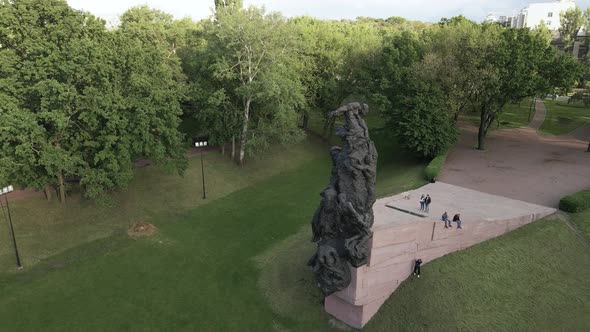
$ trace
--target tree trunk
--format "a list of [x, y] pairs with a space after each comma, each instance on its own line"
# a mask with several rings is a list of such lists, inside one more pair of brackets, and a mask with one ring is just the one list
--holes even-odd
[[224, 155], [225, 155], [225, 144], [224, 142], [221, 146], [221, 154]]
[[247, 135], [249, 116], [250, 106], [251, 102], [251, 98], [247, 98], [244, 110], [244, 119], [243, 126], [240, 139], [239, 163], [240, 166], [242, 166], [244, 162], [245, 153], [245, 149], [247, 140]]
[[47, 185], [46, 187], [45, 185], [44, 191], [46, 198], [49, 201], [53, 200], [52, 199], [51, 186]]
[[231, 159], [234, 160], [235, 160], [235, 136], [232, 136], [231, 151]]
[[478, 133], [478, 150], [485, 150], [485, 135], [483, 131], [481, 130], [481, 126], [480, 129]]
[[533, 98], [531, 104], [529, 108], [528, 119], [529, 124], [531, 120], [531, 115], [535, 102], [536, 98]]
[[323, 128], [322, 137], [326, 138], [328, 137], [328, 133], [331, 121], [332, 121], [332, 118], [329, 118], [329, 117], [325, 119]]
[[488, 113], [487, 109], [484, 105], [481, 110], [480, 118], [480, 122], [478, 134], [478, 150], [484, 150], [485, 148], [486, 125], [487, 117], [487, 113]]
[[307, 112], [306, 111], [303, 115], [303, 122], [302, 127], [303, 125], [303, 130], [307, 131], [308, 129], [309, 116]]
[[63, 204], [67, 203], [66, 202], [65, 187], [63, 175], [63, 172], [60, 170], [58, 173], [58, 182], [59, 188], [60, 202]]

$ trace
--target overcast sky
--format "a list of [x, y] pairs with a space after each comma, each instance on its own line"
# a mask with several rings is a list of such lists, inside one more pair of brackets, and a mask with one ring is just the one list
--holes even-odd
[[[436, 22], [442, 17], [451, 17], [461, 14], [478, 22], [484, 19], [489, 12], [500, 14], [514, 14], [531, 2], [553, 2], [540, 0], [418, 0], [244, 0], [245, 5], [263, 5], [269, 10], [282, 12], [286, 17], [306, 15], [327, 19], [353, 19], [359, 16], [366, 16], [380, 18], [385, 18], [393, 16], [400, 16], [413, 20]], [[210, 15], [214, 0], [66, 0], [75, 9], [83, 9], [108, 20], [112, 20], [132, 6], [144, 4], [172, 14], [177, 18], [189, 16], [196, 20], [202, 19]], [[577, 5], [585, 9], [590, 4], [590, 0], [577, 0]]]

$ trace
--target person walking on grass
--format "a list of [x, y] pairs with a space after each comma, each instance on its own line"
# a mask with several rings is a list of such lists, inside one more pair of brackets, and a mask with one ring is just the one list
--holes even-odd
[[425, 198], [425, 212], [429, 212], [429, 206], [431, 202], [431, 198], [428, 193]]
[[448, 215], [446, 211], [445, 211], [441, 218], [444, 221], [445, 225], [444, 227], [446, 228], [451, 227], [452, 229], [451, 221], [448, 217]]
[[420, 278], [420, 267], [422, 263], [422, 261], [421, 259], [417, 259], [416, 261], [415, 259], [415, 264], [413, 274], [415, 276], [417, 275], [418, 278]]
[[425, 196], [426, 195], [422, 194], [420, 200], [420, 211], [424, 211], [425, 209]]
[[458, 213], [459, 214], [455, 214], [453, 218], [453, 222], [457, 222], [457, 229], [462, 229], [461, 225], [460, 214]]

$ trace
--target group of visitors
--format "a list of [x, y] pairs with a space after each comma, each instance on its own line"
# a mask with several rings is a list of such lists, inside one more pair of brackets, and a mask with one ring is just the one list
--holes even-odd
[[[457, 222], [457, 229], [462, 229], [461, 224], [460, 213], [454, 214], [452, 221], [448, 217], [448, 213], [445, 211], [443, 214], [441, 219], [445, 222], [445, 228], [452, 228], [452, 222]], [[429, 212], [429, 206], [431, 202], [431, 198], [429, 194], [422, 194], [420, 198], [420, 210], [425, 212]], [[421, 268], [422, 260], [418, 258], [414, 262], [414, 268], [413, 275], [420, 278], [420, 272]]]
[[[445, 225], [444, 227], [447, 228], [452, 228], [451, 220], [448, 219], [448, 215], [446, 211], [445, 211], [441, 219], [444, 221]], [[462, 228], [461, 225], [460, 214], [458, 213], [454, 215], [452, 222], [456, 222], [457, 224], [457, 229], [461, 229]]]
[[[441, 218], [444, 222], [445, 224], [444, 228], [452, 228], [452, 226], [451, 222], [457, 222], [457, 229], [462, 229], [461, 224], [460, 213], [455, 214], [452, 220], [452, 221], [448, 219], [448, 213], [445, 211]], [[431, 198], [429, 194], [422, 194], [420, 198], [420, 211], [429, 212], [429, 207], [431, 203]]]
[[429, 212], [429, 206], [431, 202], [431, 198], [428, 193], [427, 195], [422, 194], [420, 200], [420, 210], [425, 212]]

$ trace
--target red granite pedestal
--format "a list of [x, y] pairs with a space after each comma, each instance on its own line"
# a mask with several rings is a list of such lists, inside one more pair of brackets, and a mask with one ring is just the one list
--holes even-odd
[[[351, 268], [352, 280], [347, 288], [325, 298], [325, 311], [354, 328], [362, 328], [377, 312], [381, 306], [405, 279], [409, 277], [413, 270], [414, 261], [419, 258], [426, 264], [434, 259], [501, 235], [534, 221], [555, 213], [555, 209], [484, 193], [439, 182], [409, 192], [377, 200], [374, 206], [375, 220], [373, 231], [372, 249], [369, 263], [359, 268]], [[461, 213], [461, 217], [463, 229], [451, 228], [445, 228], [441, 216], [446, 210], [451, 220], [455, 213]], [[428, 193], [433, 199], [429, 214], [419, 210], [419, 196]]]

